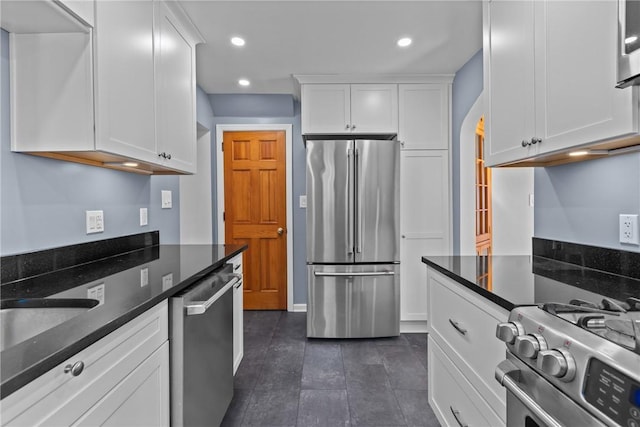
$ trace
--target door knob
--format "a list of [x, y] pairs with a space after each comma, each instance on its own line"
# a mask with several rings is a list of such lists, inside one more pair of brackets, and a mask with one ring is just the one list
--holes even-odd
[[282, 235], [284, 231], [285, 230], [281, 227], [277, 229], [277, 231], [278, 235]]

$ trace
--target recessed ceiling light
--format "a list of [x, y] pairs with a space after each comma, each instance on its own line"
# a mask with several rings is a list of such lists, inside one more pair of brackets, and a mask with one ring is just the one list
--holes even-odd
[[407, 37], [403, 38], [402, 38], [397, 41], [397, 45], [400, 47], [405, 47], [409, 46], [412, 42], [412, 39]]
[[238, 82], [239, 85], [244, 86], [248, 86], [250, 85], [250, 81], [246, 79], [240, 79]]
[[638, 37], [636, 36], [630, 36], [625, 39], [625, 44], [631, 44], [637, 41]]
[[239, 37], [232, 37], [231, 39], [231, 43], [236, 46], [243, 46], [245, 45], [245, 41], [243, 38]]

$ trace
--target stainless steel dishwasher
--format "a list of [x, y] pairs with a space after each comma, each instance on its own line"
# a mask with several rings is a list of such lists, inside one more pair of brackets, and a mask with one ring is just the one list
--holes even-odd
[[171, 427], [192, 426], [213, 426], [220, 425], [233, 395], [233, 286], [241, 280], [241, 276], [233, 273], [233, 265], [227, 264], [179, 294], [170, 299], [170, 313], [171, 317], [170, 336], [171, 371]]

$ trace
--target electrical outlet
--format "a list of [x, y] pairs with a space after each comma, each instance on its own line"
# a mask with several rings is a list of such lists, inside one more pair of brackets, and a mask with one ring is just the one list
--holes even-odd
[[96, 210], [94, 211], [86, 211], [86, 234], [90, 234], [104, 232], [104, 214], [102, 210]]
[[92, 299], [98, 300], [100, 305], [104, 304], [105, 298], [105, 286], [104, 282], [90, 288], [88, 288], [87, 294], [87, 298]]
[[638, 232], [638, 214], [619, 214], [619, 239], [620, 243], [639, 245], [640, 243]]
[[165, 291], [173, 286], [173, 275], [174, 274], [170, 273], [169, 274], [162, 276], [162, 287], [163, 291]]

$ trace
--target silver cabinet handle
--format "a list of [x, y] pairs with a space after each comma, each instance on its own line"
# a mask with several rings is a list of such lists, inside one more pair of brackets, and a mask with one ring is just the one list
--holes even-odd
[[451, 405], [450, 408], [450, 409], [456, 421], [459, 425], [461, 427], [468, 427], [468, 425], [462, 421], [460, 416], [460, 412], [459, 410], [455, 410]]
[[241, 287], [243, 283], [242, 280], [237, 280], [239, 281], [235, 284], [234, 288], [236, 289], [240, 288], [240, 285]]
[[356, 128], [356, 125], [354, 124], [352, 124], [351, 127], [352, 130]]
[[348, 277], [355, 276], [353, 277], [370, 276], [392, 276], [396, 273], [392, 271], [384, 271], [382, 272], [356, 272], [352, 273], [334, 272], [314, 272], [314, 275], [320, 277]]
[[345, 125], [345, 129], [348, 129], [346, 130], [350, 129], [350, 125], [348, 124], [347, 124]]
[[450, 324], [459, 332], [463, 335], [465, 335], [467, 334], [467, 330], [461, 327], [460, 327], [459, 323], [451, 319], [449, 319]]
[[526, 140], [522, 140], [521, 144], [523, 148], [524, 146], [525, 148], [530, 145], [530, 142]]
[[233, 273], [234, 278], [225, 284], [225, 286], [217, 292], [211, 297], [206, 301], [197, 301], [191, 304], [185, 306], [187, 312], [187, 316], [204, 314], [210, 306], [214, 304], [226, 291], [232, 287], [241, 280], [242, 276]]
[[72, 376], [79, 376], [82, 372], [84, 368], [84, 363], [81, 361], [79, 361], [73, 364], [74, 365], [69, 364], [64, 367], [64, 373], [71, 373]]
[[[550, 427], [561, 427], [561, 424], [554, 418], [545, 411], [518, 385], [517, 378], [519, 379], [520, 371], [510, 360], [503, 360], [496, 369], [495, 374], [496, 380], [518, 399], [522, 404], [545, 424]], [[511, 377], [517, 377], [515, 379]]]
[[534, 145], [538, 143], [541, 143], [542, 141], [542, 139], [537, 137], [533, 137], [531, 140], [531, 144]]

